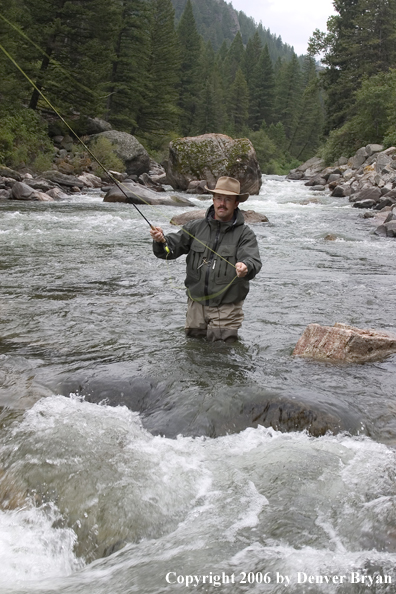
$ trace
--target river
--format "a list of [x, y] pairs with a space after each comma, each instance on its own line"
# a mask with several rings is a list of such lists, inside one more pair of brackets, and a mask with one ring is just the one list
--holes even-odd
[[[244, 207], [266, 214], [271, 222], [254, 225], [264, 266], [253, 283], [244, 307], [245, 317], [238, 344], [230, 345], [185, 338], [183, 329], [186, 303], [183, 259], [167, 263], [153, 257], [147, 224], [131, 205], [103, 203], [99, 191], [73, 195], [66, 203], [0, 202], [1, 281], [0, 296], [0, 594], [155, 594], [186, 591], [243, 593], [350, 594], [396, 592], [396, 455], [396, 355], [377, 363], [341, 365], [292, 358], [292, 350], [308, 323], [331, 325], [337, 322], [395, 332], [396, 241], [372, 235], [375, 227], [345, 200], [310, 191], [302, 183], [266, 176], [259, 196], [251, 197]], [[148, 218], [167, 232], [174, 229], [168, 220], [181, 209], [170, 207], [141, 207]], [[211, 202], [192, 198], [202, 208]]]

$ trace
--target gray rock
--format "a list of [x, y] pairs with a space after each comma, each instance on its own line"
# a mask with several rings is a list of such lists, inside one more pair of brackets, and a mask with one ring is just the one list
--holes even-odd
[[350, 186], [342, 184], [338, 184], [333, 190], [331, 194], [331, 196], [336, 197], [346, 197], [351, 195], [351, 190]]
[[145, 172], [148, 173], [150, 169], [150, 158], [146, 150], [138, 141], [135, 137], [130, 134], [113, 130], [110, 130], [91, 136], [90, 140], [102, 137], [106, 138], [112, 142], [114, 146], [114, 151], [118, 157], [122, 160], [125, 166], [125, 169], [128, 175], [140, 175]]
[[9, 189], [0, 189], [0, 200], [8, 200], [11, 196], [11, 190]]
[[34, 196], [35, 192], [33, 188], [26, 184], [22, 182], [17, 182], [13, 185], [11, 195], [11, 199], [18, 200], [35, 200]]
[[144, 205], [145, 204], [155, 205], [182, 206], [194, 207], [195, 205], [187, 199], [179, 196], [167, 197], [160, 197], [153, 191], [139, 184], [136, 184], [132, 182], [123, 182], [122, 187], [127, 196], [127, 198], [119, 186], [115, 185], [108, 190], [104, 198], [104, 202], [118, 202]]
[[385, 153], [386, 152], [380, 152], [382, 153], [378, 153], [376, 160], [375, 167], [376, 172], [380, 174], [385, 173], [383, 174], [388, 174], [391, 172], [386, 167], [391, 161], [392, 160], [390, 155]]
[[[170, 222], [171, 224], [179, 226], [184, 224], [192, 220], [204, 219], [207, 209], [202, 209], [198, 210], [189, 211], [173, 217]], [[241, 209], [242, 214], [243, 213], [246, 224], [269, 222], [267, 217], [254, 211], [250, 210], [245, 210]]]
[[384, 224], [381, 224], [374, 232], [374, 234], [381, 237], [386, 237], [387, 235], [387, 230]]
[[366, 200], [357, 201], [353, 203], [353, 207], [355, 208], [366, 209], [370, 209], [374, 207], [377, 203], [373, 200], [369, 199], [364, 199]]
[[61, 143], [61, 147], [68, 152], [71, 152], [73, 149], [74, 144], [73, 139], [70, 135], [66, 135], [63, 139]]
[[355, 176], [355, 172], [351, 169], [349, 168], [343, 173], [343, 177], [345, 181], [349, 181]]
[[386, 207], [389, 206], [393, 206], [396, 202], [396, 200], [392, 198], [384, 196], [380, 201], [379, 203], [375, 205], [375, 210], [381, 210]]
[[0, 166], [0, 177], [11, 178], [17, 181], [22, 181], [22, 176], [17, 172], [12, 169], [5, 166]]
[[396, 213], [392, 211], [391, 211], [386, 218], [384, 222], [384, 224], [389, 223], [387, 222], [395, 221], [396, 219]]
[[369, 187], [365, 189], [350, 196], [349, 200], [352, 202], [367, 200], [372, 200], [376, 203], [380, 201], [382, 194], [380, 188], [376, 187]]
[[206, 180], [195, 180], [191, 182], [190, 182], [189, 186], [186, 193], [200, 195], [206, 195], [211, 193], [206, 189], [204, 188], [208, 185], [207, 184]]
[[387, 237], [396, 237], [396, 220], [392, 220], [392, 221], [383, 224], [385, 225]]
[[304, 177], [304, 173], [292, 169], [286, 177], [287, 179], [292, 180], [300, 180]]
[[326, 189], [324, 185], [317, 185], [309, 187], [310, 191], [325, 191], [325, 189]]
[[333, 183], [331, 182], [337, 181], [342, 177], [341, 174], [332, 173], [328, 178], [327, 181], [329, 183]]
[[383, 151], [383, 145], [377, 144], [368, 144], [365, 148], [367, 153], [369, 157], [374, 154], [379, 152]]
[[306, 173], [308, 170], [317, 172], [322, 171], [325, 167], [325, 162], [321, 159], [318, 157], [313, 157], [301, 165], [297, 168], [296, 167], [296, 171]]
[[389, 198], [393, 198], [396, 199], [396, 188], [395, 188], [386, 193], [383, 197]]
[[84, 187], [83, 182], [76, 177], [72, 175], [67, 175], [60, 172], [56, 170], [50, 170], [43, 173], [42, 176], [44, 178], [62, 186], [65, 186], [70, 188], [75, 187], [81, 188]]
[[340, 361], [358, 363], [380, 360], [396, 352], [396, 336], [384, 332], [371, 329], [361, 329], [344, 324], [336, 323], [333, 327], [321, 326], [317, 324], [309, 324], [293, 350], [293, 356], [307, 357], [327, 361], [339, 362]]
[[44, 202], [53, 202], [55, 201], [53, 197], [51, 197], [48, 193], [40, 192], [36, 191], [34, 194], [34, 200]]
[[355, 170], [360, 168], [366, 160], [369, 155], [368, 154], [366, 150], [366, 148], [362, 147], [356, 153], [348, 162], [348, 164], [351, 168], [351, 169]]
[[112, 127], [110, 123], [102, 119], [98, 118], [93, 118], [87, 117], [87, 126], [86, 135], [93, 135], [112, 130]]
[[322, 186], [326, 185], [326, 180], [324, 177], [320, 176], [315, 176], [303, 185], [310, 187], [311, 186], [317, 186], [322, 185]]
[[54, 183], [48, 180], [40, 178], [34, 178], [25, 181], [30, 187], [36, 190], [46, 192], [51, 189], [55, 187]]
[[55, 187], [45, 192], [56, 201], [69, 200], [69, 196], [60, 189], [61, 188]]
[[340, 157], [337, 162], [337, 163], [339, 166], [346, 165], [348, 163], [348, 159], [345, 157]]
[[214, 187], [218, 178], [222, 176], [229, 176], [239, 180], [241, 185], [241, 193], [258, 194], [262, 183], [262, 177], [259, 165], [253, 145], [248, 139], [234, 139], [223, 134], [205, 134], [200, 136], [181, 138], [170, 143], [167, 176], [169, 182], [174, 189], [187, 190], [190, 182], [199, 179], [206, 179], [209, 187]]

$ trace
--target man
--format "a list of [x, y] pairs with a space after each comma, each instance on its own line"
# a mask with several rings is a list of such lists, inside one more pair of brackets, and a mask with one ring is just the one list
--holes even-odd
[[165, 236], [159, 226], [150, 231], [153, 241], [153, 250], [156, 257], [164, 259], [175, 259], [183, 254], [187, 254], [186, 264], [187, 266], [185, 284], [187, 288], [188, 302], [185, 331], [187, 336], [205, 336], [210, 341], [222, 340], [231, 342], [236, 340], [243, 320], [242, 306], [249, 289], [249, 282], [262, 269], [256, 237], [252, 230], [245, 225], [243, 213], [238, 208], [239, 203], [247, 200], [250, 194], [241, 194], [239, 181], [229, 177], [219, 177], [215, 189], [209, 190], [213, 195], [213, 205], [207, 210], [205, 219], [189, 221], [178, 233], [172, 233]]

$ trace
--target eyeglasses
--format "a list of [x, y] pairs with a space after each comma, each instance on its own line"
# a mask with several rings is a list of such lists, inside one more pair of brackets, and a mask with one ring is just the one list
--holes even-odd
[[216, 196], [215, 197], [214, 195], [213, 200], [219, 203], [225, 202], [228, 205], [233, 203], [235, 199], [235, 197]]

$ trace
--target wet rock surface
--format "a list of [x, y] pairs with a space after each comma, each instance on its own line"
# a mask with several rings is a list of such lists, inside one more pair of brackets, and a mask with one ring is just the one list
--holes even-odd
[[335, 362], [358, 363], [380, 360], [396, 352], [396, 335], [372, 329], [360, 329], [344, 324], [336, 323], [333, 327], [323, 326], [316, 324], [309, 324], [294, 348], [293, 355]]
[[169, 438], [175, 438], [179, 435], [196, 437], [205, 436], [213, 438], [231, 433], [238, 433], [249, 427], [266, 426], [284, 432], [305, 431], [316, 437], [329, 433], [336, 434], [344, 430], [354, 434], [365, 432], [364, 424], [357, 414], [348, 409], [340, 402], [315, 402], [309, 397], [305, 398], [283, 395], [261, 389], [247, 388], [242, 392], [235, 387], [227, 389], [227, 395], [221, 394], [217, 400], [208, 399], [203, 403], [188, 399], [178, 385], [158, 382], [142, 377], [120, 377], [119, 370], [116, 374], [109, 368], [94, 374], [89, 373], [67, 379], [56, 388], [58, 392], [66, 396], [77, 394], [89, 402], [114, 406], [125, 406], [135, 412], [139, 412], [144, 427], [155, 435], [163, 435]]

